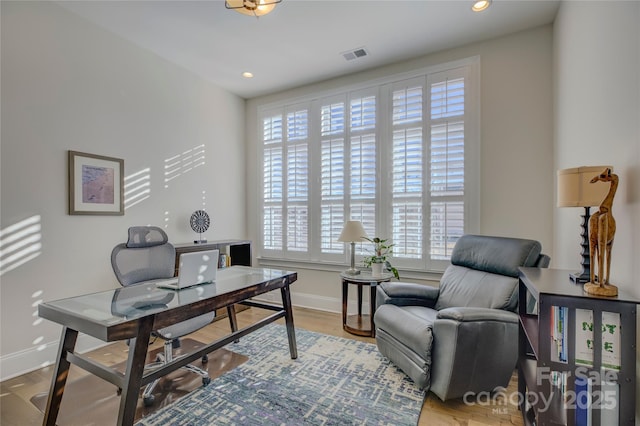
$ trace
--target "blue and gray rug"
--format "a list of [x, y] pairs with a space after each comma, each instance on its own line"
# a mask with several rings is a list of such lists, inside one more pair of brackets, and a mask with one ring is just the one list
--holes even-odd
[[373, 344], [296, 329], [298, 360], [290, 360], [285, 326], [272, 324], [226, 347], [231, 350], [249, 356], [249, 361], [211, 382], [209, 386], [197, 390], [175, 403], [139, 421], [137, 426], [183, 425], [416, 425], [425, 395], [400, 371], [379, 354], [377, 347]]

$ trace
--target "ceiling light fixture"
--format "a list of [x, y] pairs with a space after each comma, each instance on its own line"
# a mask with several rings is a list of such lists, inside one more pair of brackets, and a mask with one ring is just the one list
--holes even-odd
[[475, 1], [471, 9], [475, 12], [480, 12], [486, 10], [491, 4], [491, 0], [477, 0], [479, 1]]
[[254, 77], [253, 73], [246, 71], [248, 72], [244, 72], [243, 71], [242, 76], [245, 78], [249, 79]]
[[275, 8], [276, 4], [281, 2], [283, 0], [225, 0], [225, 6], [227, 9], [231, 9], [243, 14], [257, 17], [265, 15], [271, 12]]

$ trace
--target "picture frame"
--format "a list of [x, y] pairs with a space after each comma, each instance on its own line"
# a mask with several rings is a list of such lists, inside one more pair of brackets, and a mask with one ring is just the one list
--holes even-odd
[[124, 215], [124, 160], [116, 158], [68, 150], [69, 202], [69, 215]]

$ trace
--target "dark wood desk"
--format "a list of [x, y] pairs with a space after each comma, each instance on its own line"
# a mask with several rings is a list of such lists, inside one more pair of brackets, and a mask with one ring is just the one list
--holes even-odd
[[[38, 310], [41, 317], [63, 325], [63, 329], [53, 377], [44, 418], [43, 425], [55, 425], [63, 395], [70, 364], [74, 364], [115, 385], [122, 390], [117, 421], [117, 425], [131, 425], [134, 421], [136, 405], [141, 387], [155, 380], [280, 318], [285, 318], [290, 354], [292, 359], [297, 358], [297, 351], [289, 285], [297, 280], [297, 272], [237, 266], [219, 270], [216, 282], [178, 291], [162, 289], [153, 284], [142, 284], [40, 304]], [[178, 358], [163, 366], [145, 373], [144, 367], [152, 330], [159, 329], [237, 303], [276, 311], [266, 318], [217, 340], [194, 352]], [[107, 342], [130, 339], [129, 354], [124, 374], [79, 354], [74, 351], [78, 333], [84, 333]], [[248, 299], [276, 289], [281, 289], [282, 307], [253, 302]]]

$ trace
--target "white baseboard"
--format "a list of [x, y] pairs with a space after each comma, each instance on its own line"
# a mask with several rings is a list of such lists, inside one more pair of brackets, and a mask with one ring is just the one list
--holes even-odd
[[[340, 313], [342, 308], [342, 304], [341, 299], [327, 297], [310, 294], [291, 292], [292, 305], [298, 307], [308, 308], [327, 312]], [[253, 299], [260, 301], [263, 301], [273, 303], [280, 303], [282, 302], [280, 291], [273, 291], [259, 296]]]
[[[0, 381], [4, 381], [53, 364], [56, 360], [59, 342], [55, 341], [33, 348], [6, 355], [0, 357]], [[100, 340], [84, 334], [79, 334], [77, 341], [76, 348], [78, 353], [82, 353], [90, 351], [109, 344]]]
[[[59, 341], [55, 341], [40, 346], [36, 348], [32, 348], [0, 357], [0, 381], [2, 381], [45, 367], [54, 363], [56, 359]], [[340, 299], [326, 297], [309, 294], [291, 292], [292, 304], [294, 306], [307, 308], [330, 312], [341, 312], [342, 303]], [[78, 353], [83, 353], [110, 344], [84, 334], [79, 334], [76, 347]], [[262, 295], [255, 299], [267, 302], [276, 303], [281, 303], [281, 296], [280, 291], [274, 291]]]

